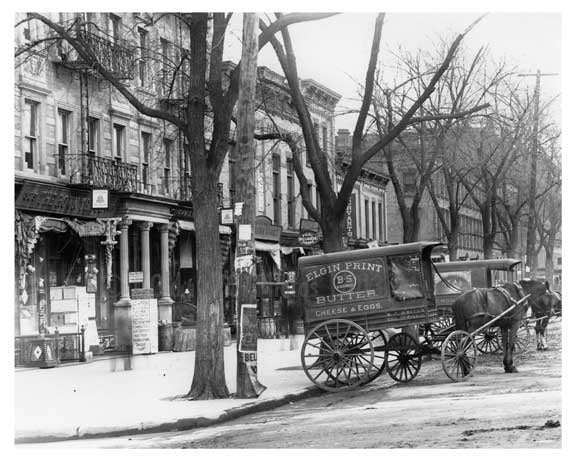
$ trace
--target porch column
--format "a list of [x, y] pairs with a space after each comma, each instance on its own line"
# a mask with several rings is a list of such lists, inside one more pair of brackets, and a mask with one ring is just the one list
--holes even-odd
[[158, 321], [165, 323], [172, 323], [172, 306], [174, 301], [170, 298], [169, 251], [169, 242], [168, 238], [169, 228], [169, 224], [160, 224], [161, 246], [161, 297], [158, 301]]
[[142, 262], [143, 281], [142, 288], [146, 289], [150, 289], [150, 242], [149, 233], [152, 223], [148, 222], [140, 222], [141, 240]]
[[131, 313], [131, 304], [128, 277], [129, 267], [129, 252], [128, 229], [132, 221], [124, 219], [118, 223], [117, 227], [121, 233], [119, 241], [120, 259], [120, 299], [116, 302], [114, 312], [116, 346], [117, 350], [125, 351], [130, 349], [132, 342]]

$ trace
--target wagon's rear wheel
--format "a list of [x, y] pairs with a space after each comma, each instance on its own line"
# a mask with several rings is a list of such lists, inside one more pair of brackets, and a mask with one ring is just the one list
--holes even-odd
[[336, 319], [326, 321], [318, 325], [307, 334], [301, 352], [301, 362], [305, 373], [316, 386], [328, 391], [339, 391], [354, 388], [370, 380], [374, 369], [374, 347], [369, 333], [354, 322], [343, 319]]
[[419, 372], [421, 365], [422, 358], [419, 352], [419, 345], [413, 337], [405, 332], [401, 332], [392, 336], [388, 342], [386, 364], [387, 371], [391, 378], [399, 382], [407, 382], [413, 379]]
[[447, 376], [454, 381], [461, 381], [471, 374], [475, 365], [477, 357], [477, 347], [473, 337], [468, 333], [460, 329], [449, 334], [442, 346], [441, 353], [442, 366]]
[[513, 352], [516, 353], [524, 353], [528, 348], [531, 340], [531, 336], [530, 329], [527, 323], [522, 324], [517, 331], [516, 338], [514, 345]]
[[479, 351], [483, 353], [494, 353], [501, 350], [500, 333], [499, 327], [489, 327], [482, 332], [475, 336], [476, 345]]

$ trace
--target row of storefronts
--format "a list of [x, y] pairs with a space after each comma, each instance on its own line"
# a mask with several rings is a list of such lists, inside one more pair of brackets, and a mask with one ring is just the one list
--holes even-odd
[[[83, 328], [87, 349], [97, 354], [109, 351], [134, 351], [138, 310], [144, 305], [150, 328], [174, 324], [194, 324], [196, 317], [195, 227], [189, 205], [170, 200], [135, 194], [66, 186], [27, 179], [15, 181], [15, 333], [17, 337], [77, 333]], [[307, 230], [308, 241], [297, 232], [284, 232], [267, 217], [261, 215], [257, 220], [255, 235], [258, 260], [257, 271], [258, 308], [261, 335], [272, 337], [288, 332], [290, 320], [298, 317], [291, 292], [285, 289], [294, 278], [298, 257], [317, 251], [317, 239], [308, 239], [313, 231]], [[235, 290], [233, 268], [234, 246], [234, 226], [220, 225], [225, 319], [232, 327], [236, 322]], [[154, 347], [142, 351], [154, 353]]]

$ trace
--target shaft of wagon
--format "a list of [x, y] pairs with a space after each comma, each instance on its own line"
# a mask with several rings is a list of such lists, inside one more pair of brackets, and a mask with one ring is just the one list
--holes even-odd
[[471, 333], [471, 337], [476, 335], [497, 321], [518, 306], [528, 299], [531, 295], [529, 294], [517, 301], [512, 300], [513, 305], [497, 316]]

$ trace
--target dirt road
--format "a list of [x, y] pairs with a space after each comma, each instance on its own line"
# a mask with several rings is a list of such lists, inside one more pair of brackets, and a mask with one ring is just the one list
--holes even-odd
[[548, 333], [549, 351], [536, 351], [534, 337], [528, 350], [515, 358], [519, 374], [504, 374], [500, 355], [485, 354], [480, 356], [473, 376], [463, 383], [452, 383], [444, 373], [439, 359], [424, 362], [420, 373], [411, 383], [399, 384], [384, 376], [362, 388], [305, 400], [270, 411], [254, 414], [223, 425], [191, 431], [109, 439], [85, 440], [51, 444], [53, 448], [92, 448], [97, 447], [120, 448], [450, 448], [562, 448], [562, 401], [561, 390], [562, 362], [561, 321], [557, 319], [550, 324]]

